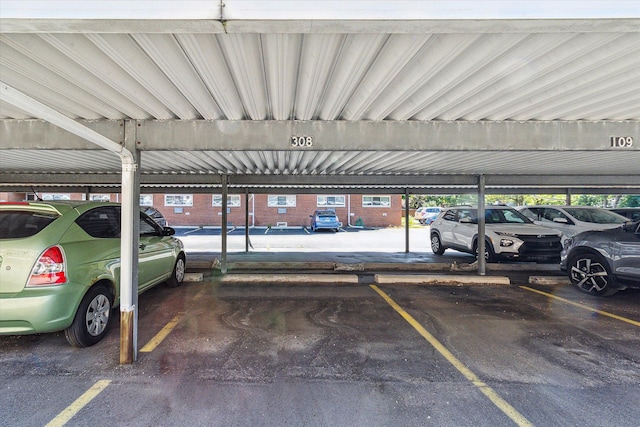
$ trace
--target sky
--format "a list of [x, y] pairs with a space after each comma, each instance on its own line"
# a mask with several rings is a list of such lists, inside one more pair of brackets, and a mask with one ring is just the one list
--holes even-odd
[[[640, 18], [640, 0], [487, 0], [323, 0], [224, 0], [223, 14], [225, 19], [266, 19], [270, 20], [305, 19], [323, 19], [336, 20], [359, 19], [498, 19]], [[79, 19], [220, 19], [220, 2], [216, 0], [0, 0], [0, 18]]]

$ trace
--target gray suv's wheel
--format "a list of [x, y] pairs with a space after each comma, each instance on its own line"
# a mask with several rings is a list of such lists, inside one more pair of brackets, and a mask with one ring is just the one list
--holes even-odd
[[588, 254], [578, 254], [570, 259], [568, 265], [568, 270], [569, 277], [573, 285], [581, 292], [597, 296], [608, 296], [617, 292], [615, 285], [615, 279], [611, 274], [605, 262], [598, 256], [594, 254], [586, 253]]
[[436, 232], [431, 235], [431, 248], [434, 254], [441, 255], [445, 252], [445, 248], [443, 247], [439, 236]]

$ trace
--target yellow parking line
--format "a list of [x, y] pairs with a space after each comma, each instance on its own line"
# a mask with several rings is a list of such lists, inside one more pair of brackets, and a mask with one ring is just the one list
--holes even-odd
[[580, 304], [552, 294], [538, 290], [525, 286], [520, 286], [520, 288], [552, 298], [563, 302], [583, 309], [589, 311], [605, 316], [628, 323], [635, 326], [640, 326], [640, 322], [620, 316], [604, 311], [593, 308], [586, 305]]
[[[148, 342], [138, 351], [142, 352], [152, 352], [172, 331], [177, 325], [184, 316], [184, 312], [179, 313], [168, 323]], [[206, 289], [201, 289], [192, 299], [192, 301], [195, 301], [201, 297], [205, 293]]]
[[99, 380], [92, 387], [59, 414], [44, 427], [58, 427], [63, 426], [86, 405], [109, 385], [111, 381], [109, 380]]
[[179, 313], [158, 332], [151, 340], [140, 349], [140, 352], [150, 352], [154, 350], [168, 335], [175, 327], [183, 317], [184, 313]]
[[503, 399], [492, 389], [483, 382], [432, 335], [409, 314], [387, 295], [383, 292], [375, 285], [369, 285], [376, 292], [393, 308], [448, 361], [471, 382], [504, 413], [519, 426], [534, 426], [526, 418], [507, 402]]

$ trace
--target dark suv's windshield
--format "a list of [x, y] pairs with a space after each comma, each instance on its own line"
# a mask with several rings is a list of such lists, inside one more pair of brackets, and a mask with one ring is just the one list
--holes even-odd
[[38, 233], [55, 220], [58, 216], [57, 214], [28, 211], [21, 211], [0, 211], [0, 239], [23, 238], [32, 236]]

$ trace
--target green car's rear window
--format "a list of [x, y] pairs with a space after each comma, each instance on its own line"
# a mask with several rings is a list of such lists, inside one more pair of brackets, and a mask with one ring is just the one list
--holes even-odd
[[29, 211], [0, 211], [0, 239], [24, 238], [32, 236], [38, 233], [60, 216], [52, 213], [45, 213]]

